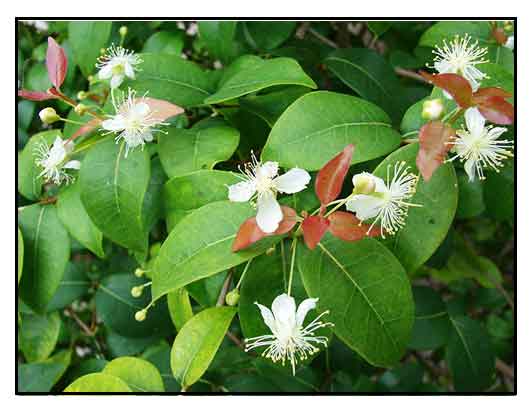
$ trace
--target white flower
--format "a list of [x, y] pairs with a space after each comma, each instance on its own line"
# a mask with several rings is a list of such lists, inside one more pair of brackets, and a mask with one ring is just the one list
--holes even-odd
[[475, 66], [489, 61], [482, 58], [488, 53], [488, 49], [478, 47], [478, 41], [470, 44], [471, 38], [467, 33], [464, 37], [457, 36], [448, 44], [444, 39], [442, 48], [437, 46], [433, 52], [436, 56], [434, 60], [434, 68], [440, 73], [453, 73], [461, 75], [469, 81], [474, 92], [478, 89], [480, 81], [488, 76], [475, 67]]
[[456, 139], [453, 148], [456, 155], [448, 160], [449, 162], [459, 157], [461, 161], [465, 161], [464, 166], [465, 171], [469, 177], [469, 181], [474, 181], [476, 174], [481, 179], [485, 179], [483, 172], [483, 168], [489, 166], [498, 172], [500, 167], [503, 165], [502, 160], [513, 155], [509, 149], [513, 149], [513, 143], [509, 140], [497, 140], [508, 129], [500, 127], [485, 126], [485, 119], [476, 107], [466, 109], [465, 115], [466, 130], [458, 130]]
[[42, 142], [37, 146], [35, 151], [36, 159], [36, 164], [44, 170], [37, 177], [45, 177], [47, 181], [50, 181], [58, 185], [63, 181], [67, 183], [71, 182], [73, 179], [64, 169], [80, 169], [80, 162], [76, 160], [72, 160], [65, 162], [67, 155], [72, 151], [74, 146], [72, 142], [63, 141], [58, 135], [51, 147], [45, 142]]
[[295, 168], [291, 169], [282, 175], [278, 176], [278, 163], [269, 161], [261, 164], [252, 153], [252, 162], [247, 163], [243, 172], [246, 176], [242, 182], [228, 186], [228, 196], [231, 201], [238, 202], [245, 202], [250, 201], [257, 193], [257, 214], [256, 219], [258, 227], [265, 233], [271, 233], [275, 231], [283, 218], [282, 211], [276, 197], [278, 192], [283, 193], [291, 194], [299, 192], [305, 189], [311, 178], [308, 172], [299, 168]]
[[297, 310], [294, 298], [286, 294], [282, 294], [275, 298], [272, 304], [272, 311], [259, 303], [255, 303], [259, 308], [264, 321], [273, 334], [246, 339], [245, 352], [261, 346], [268, 346], [261, 355], [275, 362], [281, 361], [283, 366], [287, 358], [291, 364], [294, 375], [296, 363], [305, 359], [319, 350], [317, 345], [322, 344], [327, 347], [328, 338], [324, 336], [315, 336], [314, 331], [334, 324], [320, 321], [321, 317], [328, 314], [328, 310], [322, 313], [304, 328], [302, 325], [308, 312], [316, 307], [318, 298], [309, 298], [301, 302]]
[[107, 50], [105, 55], [99, 57], [96, 66], [99, 69], [98, 76], [101, 80], [110, 79], [110, 85], [112, 89], [119, 87], [125, 78], [125, 76], [135, 80], [135, 66], [142, 63], [142, 59], [132, 51], [127, 50], [120, 46], [116, 47], [112, 44]]
[[436, 120], [440, 118], [444, 110], [444, 105], [442, 99], [433, 99], [424, 101], [423, 105], [422, 114], [422, 118], [429, 120]]
[[508, 37], [504, 45], [507, 48], [511, 50], [515, 49], [514, 48], [514, 36], [512, 35]]
[[409, 168], [404, 161], [398, 162], [394, 165], [394, 174], [391, 182], [389, 176], [391, 165], [388, 165], [387, 174], [387, 184], [380, 178], [368, 173], [357, 174], [352, 179], [355, 189], [359, 181], [366, 181], [369, 176], [374, 180], [374, 192], [369, 194], [356, 192], [350, 196], [346, 204], [347, 210], [354, 212], [359, 220], [362, 222], [371, 218], [375, 218], [367, 233], [368, 235], [375, 224], [380, 221], [381, 229], [381, 235], [385, 239], [384, 230], [391, 235], [395, 233], [405, 224], [405, 220], [410, 206], [421, 206], [407, 202], [416, 193], [416, 185], [418, 181], [418, 176], [408, 172]]
[[26, 25], [35, 27], [35, 29], [39, 32], [48, 32], [49, 26], [47, 22], [46, 21], [38, 20], [25, 20], [21, 22]]
[[144, 146], [145, 142], [150, 142], [154, 139], [152, 132], [161, 130], [152, 128], [156, 125], [166, 125], [155, 117], [153, 112], [147, 102], [144, 98], [136, 99], [136, 91], [129, 89], [127, 97], [124, 96], [122, 100], [117, 103], [113, 100], [113, 104], [117, 115], [112, 116], [108, 119], [102, 122], [102, 127], [110, 133], [115, 132], [119, 132], [116, 138], [116, 142], [123, 138], [126, 144], [126, 158], [130, 149], [134, 149], [138, 146]]

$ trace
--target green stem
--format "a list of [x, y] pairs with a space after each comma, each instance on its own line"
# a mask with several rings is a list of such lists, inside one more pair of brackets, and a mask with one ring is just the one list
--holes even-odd
[[253, 260], [253, 258], [249, 259], [246, 264], [238, 282], [235, 288], [237, 290], [238, 290], [247, 272], [250, 265]]
[[292, 284], [294, 269], [295, 260], [297, 243], [298, 238], [294, 238], [292, 244], [293, 250], [292, 248], [292, 253], [290, 269], [288, 284], [287, 294], [291, 297], [291, 292]]
[[332, 214], [334, 212], [348, 202], [348, 200], [353, 196], [357, 194], [353, 193], [346, 198], [342, 200], [333, 208], [330, 211], [325, 214], [325, 218]]

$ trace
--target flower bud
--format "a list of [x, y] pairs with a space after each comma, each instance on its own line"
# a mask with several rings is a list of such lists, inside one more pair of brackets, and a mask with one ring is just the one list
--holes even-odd
[[141, 322], [145, 320], [146, 319], [147, 311], [146, 309], [142, 309], [144, 310], [140, 310], [135, 313], [135, 320], [139, 322]]
[[135, 298], [139, 298], [142, 294], [143, 290], [143, 286], [136, 286], [131, 289], [131, 295]]
[[87, 78], [87, 79], [89, 83], [93, 83], [95, 81], [95, 77], [93, 75], [89, 75]]
[[441, 99], [432, 99], [424, 102], [422, 112], [422, 118], [429, 120], [436, 120], [440, 118], [444, 111], [444, 105]]
[[47, 124], [51, 124], [61, 119], [60, 118], [54, 109], [50, 107], [48, 107], [43, 109], [39, 112], [39, 116], [42, 122]]
[[504, 30], [508, 32], [509, 32], [513, 31], [514, 27], [512, 23], [513, 22], [507, 21], [509, 22], [505, 22], [504, 26]]
[[353, 180], [354, 188], [353, 192], [357, 194], [363, 194], [367, 195], [373, 193], [375, 189], [375, 182], [371, 174], [365, 173], [354, 175]]
[[77, 104], [74, 109], [75, 113], [81, 116], [82, 116], [87, 112], [88, 108], [86, 105], [82, 104]]
[[127, 26], [121, 26], [119, 29], [119, 33], [121, 37], [125, 37], [127, 35], [128, 31], [128, 30]]
[[79, 91], [77, 95], [78, 100], [82, 100], [87, 99], [87, 93], [84, 91]]
[[134, 273], [136, 277], [142, 277], [145, 273], [145, 271], [140, 268], [137, 268]]
[[226, 303], [230, 306], [234, 306], [237, 305], [240, 296], [239, 293], [238, 289], [233, 289], [232, 291], [228, 292], [225, 298]]

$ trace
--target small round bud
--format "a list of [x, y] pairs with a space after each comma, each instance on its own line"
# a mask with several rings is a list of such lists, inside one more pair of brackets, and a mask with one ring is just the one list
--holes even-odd
[[78, 100], [82, 100], [87, 99], [87, 93], [84, 91], [79, 91], [77, 95]]
[[145, 320], [146, 319], [147, 311], [146, 309], [142, 309], [144, 310], [140, 310], [135, 313], [135, 320], [139, 322], [141, 322]]
[[237, 305], [240, 296], [239, 293], [238, 289], [233, 289], [232, 291], [228, 292], [225, 298], [226, 303], [230, 306], [234, 306]]
[[106, 51], [106, 49], [104, 48], [100, 48], [100, 53], [101, 55], [105, 55]]
[[354, 175], [353, 180], [354, 188], [353, 192], [357, 194], [366, 194], [364, 195], [372, 194], [375, 190], [375, 182], [371, 174], [365, 173]]
[[87, 80], [90, 82], [88, 83], [93, 83], [95, 81], [95, 77], [93, 75], [89, 75], [87, 78]]
[[432, 99], [424, 102], [422, 112], [422, 118], [429, 120], [436, 120], [440, 118], [444, 111], [444, 105], [441, 99]]
[[81, 116], [82, 116], [87, 112], [88, 108], [86, 105], [82, 104], [78, 104], [74, 109], [75, 113]]
[[134, 273], [136, 277], [142, 277], [145, 273], [145, 271], [140, 268], [137, 268]]
[[125, 37], [127, 35], [128, 31], [128, 30], [127, 26], [121, 26], [119, 29], [119, 33], [121, 37]]
[[136, 286], [131, 289], [131, 295], [135, 298], [139, 298], [142, 294], [143, 290], [143, 286]]
[[512, 23], [510, 22], [506, 22], [504, 25], [504, 30], [508, 32], [509, 32], [513, 31], [514, 27]]
[[47, 124], [51, 124], [61, 119], [60, 118], [54, 109], [50, 107], [48, 107], [43, 109], [39, 112], [39, 116], [42, 122]]

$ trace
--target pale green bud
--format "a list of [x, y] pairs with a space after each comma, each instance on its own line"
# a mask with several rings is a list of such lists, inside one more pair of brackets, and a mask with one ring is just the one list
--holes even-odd
[[422, 112], [422, 118], [428, 120], [436, 120], [440, 118], [444, 111], [444, 105], [441, 99], [432, 99], [424, 102]]
[[134, 273], [136, 277], [142, 277], [145, 273], [145, 271], [140, 268], [137, 268]]
[[230, 306], [234, 306], [237, 305], [240, 296], [239, 293], [238, 289], [233, 289], [232, 291], [228, 292], [225, 298], [226, 303]]
[[79, 91], [77, 95], [78, 100], [83, 100], [87, 98], [87, 93], [84, 91]]
[[42, 122], [47, 124], [51, 124], [59, 120], [60, 120], [60, 118], [54, 109], [50, 107], [48, 107], [43, 109], [39, 112], [39, 116]]
[[135, 320], [139, 322], [141, 322], [145, 320], [146, 319], [147, 311], [146, 309], [142, 309], [144, 310], [140, 310], [135, 313]]
[[81, 116], [82, 116], [87, 112], [88, 108], [86, 105], [82, 104], [78, 104], [74, 109], [75, 113]]
[[142, 294], [143, 290], [143, 286], [136, 286], [131, 289], [131, 295], [135, 298], [139, 298]]
[[126, 36], [128, 32], [128, 28], [125, 26], [121, 26], [119, 29], [119, 33], [121, 37], [125, 37]]

